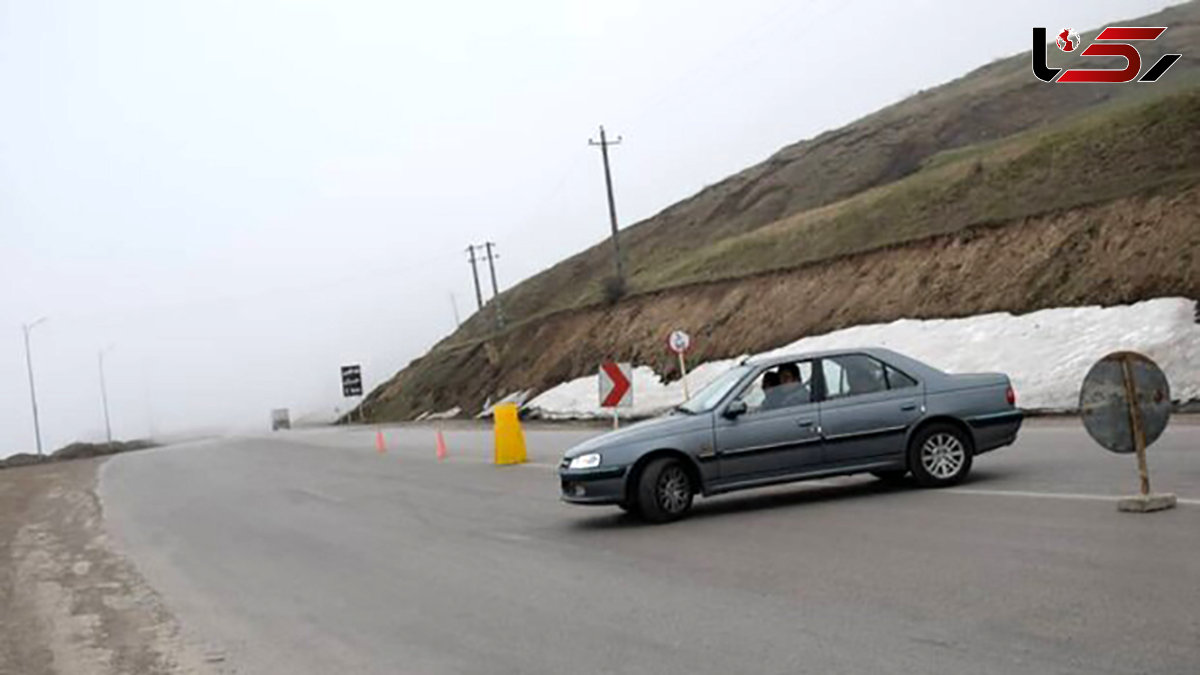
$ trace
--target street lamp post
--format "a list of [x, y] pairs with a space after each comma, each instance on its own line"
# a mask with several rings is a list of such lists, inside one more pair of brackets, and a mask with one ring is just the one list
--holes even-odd
[[39, 421], [30, 345], [30, 333], [33, 328], [47, 320], [46, 317], [42, 317], [30, 323], [22, 325], [29, 384], [37, 450], [39, 457], [43, 456], [43, 451]]
[[111, 447], [113, 441], [110, 420], [107, 395], [104, 366], [104, 357], [106, 353], [112, 349], [112, 344], [98, 352], [98, 360], [103, 409], [105, 421], [107, 444]]

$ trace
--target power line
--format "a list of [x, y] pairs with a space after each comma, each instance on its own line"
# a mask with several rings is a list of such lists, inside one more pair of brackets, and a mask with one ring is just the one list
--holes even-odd
[[453, 292], [449, 292], [449, 296], [452, 307], [454, 319], [457, 327], [461, 326], [461, 321], [459, 313], [457, 306], [456, 298]]
[[489, 241], [483, 245], [486, 251], [486, 259], [488, 263], [493, 291], [493, 301], [495, 304], [495, 319], [497, 328], [503, 328], [504, 322], [504, 318], [499, 295], [498, 286], [494, 262], [499, 256], [493, 252], [494, 243]]
[[623, 285], [624, 279], [623, 267], [618, 237], [618, 227], [608, 152], [608, 146], [617, 145], [623, 141], [619, 135], [615, 141], [608, 141], [604, 127], [601, 125], [599, 129], [600, 135], [600, 142], [589, 139], [588, 143], [592, 146], [599, 146], [602, 154], [609, 212], [616, 277], [619, 283]]
[[476, 245], [469, 245], [466, 250], [469, 256], [469, 261], [472, 271], [478, 310], [482, 310], [483, 304], [482, 293], [479, 280], [477, 266], [477, 259], [475, 255]]
[[30, 331], [35, 327], [45, 321], [44, 316], [30, 323], [22, 325], [24, 340], [25, 352], [31, 400], [36, 443], [38, 457], [43, 456], [43, 450], [38, 411], [30, 344]]
[[105, 353], [113, 348], [111, 344], [110, 346], [98, 351], [98, 359], [103, 411], [104, 415], [107, 442], [110, 447], [113, 443], [109, 411], [107, 389], [105, 376], [104, 359]]

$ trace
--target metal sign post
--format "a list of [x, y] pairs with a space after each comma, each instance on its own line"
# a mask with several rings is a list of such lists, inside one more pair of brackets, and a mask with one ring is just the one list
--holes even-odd
[[690, 396], [687, 379], [687, 370], [685, 357], [685, 353], [691, 349], [691, 338], [687, 333], [681, 330], [675, 330], [668, 335], [667, 342], [668, 348], [677, 355], [681, 374], [681, 378], [685, 401], [691, 398]]
[[1148, 512], [1173, 508], [1177, 501], [1175, 494], [1155, 494], [1151, 492], [1146, 450], [1165, 430], [1170, 416], [1170, 390], [1166, 377], [1154, 362], [1145, 356], [1134, 352], [1116, 352], [1106, 356], [1092, 366], [1085, 378], [1080, 394], [1080, 409], [1086, 431], [1103, 447], [1117, 454], [1136, 453], [1141, 493], [1135, 497], [1122, 498], [1118, 502], [1119, 511]]
[[1144, 499], [1150, 494], [1150, 486], [1146, 454], [1146, 441], [1139, 406], [1135, 404], [1137, 397], [1136, 385], [1131, 370], [1130, 360], [1127, 355], [1122, 358], [1123, 384], [1126, 394], [1126, 399], [1129, 403], [1128, 408], [1133, 442], [1136, 451], [1140, 482], [1140, 493]]

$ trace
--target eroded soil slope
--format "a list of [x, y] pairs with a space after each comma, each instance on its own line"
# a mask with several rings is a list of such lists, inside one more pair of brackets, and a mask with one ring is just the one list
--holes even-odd
[[[629, 289], [636, 293], [688, 282], [712, 280], [712, 274], [739, 276], [761, 269], [759, 256], [716, 256], [706, 248], [750, 235], [783, 219], [800, 216], [926, 171], [930, 165], [961, 152], [979, 152], [1005, 139], [1071, 124], [1084, 115], [1118, 111], [1200, 85], [1200, 59], [1194, 58], [1200, 41], [1200, 2], [1192, 1], [1143, 17], [1114, 17], [1107, 25], [1170, 26], [1160, 39], [1138, 46], [1146, 64], [1168, 52], [1185, 56], [1155, 85], [1076, 84], [1069, 86], [1048, 86], [1030, 74], [1030, 51], [1001, 59], [840, 127], [780, 149], [768, 159], [719, 181], [647, 219], [622, 229]], [[1002, 189], [995, 194], [987, 190], [951, 194], [953, 209], [937, 215], [952, 221], [965, 214], [954, 211], [979, 212], [994, 222], [1025, 215], [1109, 200], [1130, 195], [1146, 176], [1119, 170], [1105, 172], [1115, 183], [1101, 186], [1101, 168], [1114, 157], [1129, 157], [1127, 152], [1101, 134], [1076, 148], [1054, 142], [1041, 149], [1055, 161], [1041, 163], [1024, 177], [1044, 181], [1040, 170], [1054, 170], [1051, 195], [1004, 175], [1018, 167], [997, 166], [1009, 153], [982, 159], [986, 174]], [[548, 312], [594, 304], [603, 298], [603, 284], [613, 268], [608, 240], [601, 241], [501, 293], [505, 312], [511, 320], [522, 320]], [[784, 248], [787, 255], [874, 248], [874, 231], [887, 222], [857, 212], [847, 217], [868, 229], [868, 242], [844, 241], [845, 231], [806, 234], [815, 244], [807, 249]], [[483, 311], [469, 318], [450, 340], [481, 337], [491, 331], [491, 315]], [[1149, 160], [1174, 152], [1172, 145], [1152, 141], [1131, 147]], [[1075, 65], [1078, 58], [1051, 47], [1046, 51], [1053, 67]], [[932, 203], [911, 192], [908, 199], [922, 209]], [[1113, 62], [1095, 61], [1094, 67], [1121, 66], [1119, 56]], [[1081, 33], [1090, 43], [1100, 27]], [[987, 187], [988, 182], [966, 181], [963, 186]], [[939, 220], [918, 220], [917, 224], [943, 225]], [[705, 264], [716, 257], [724, 262], [718, 266]]]
[[1090, 304], [1120, 304], [1169, 294], [1200, 299], [1200, 185], [1165, 194], [1144, 196], [991, 226], [980, 227], [794, 269], [731, 281], [692, 285], [629, 298], [616, 305], [562, 312], [489, 339], [429, 352], [367, 398], [367, 415], [374, 419], [408, 419], [423, 412], [460, 406], [467, 412], [477, 411], [487, 398], [527, 388], [538, 390], [596, 371], [598, 357], [626, 359], [672, 374], [674, 366], [663, 347], [663, 335], [671, 328], [685, 328], [697, 338], [696, 361], [740, 355], [847, 326], [910, 317], [952, 317], [994, 311], [1026, 312], [1051, 307]]

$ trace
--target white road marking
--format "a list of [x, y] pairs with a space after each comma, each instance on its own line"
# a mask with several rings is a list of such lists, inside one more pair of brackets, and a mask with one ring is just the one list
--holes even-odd
[[[992, 490], [968, 488], [948, 488], [940, 491], [960, 494], [1030, 498], [1040, 498], [1074, 500], [1101, 501], [1113, 502], [1129, 495], [1109, 495], [1074, 493], [1042, 492], [1034, 491], [1008, 490]], [[1200, 499], [1177, 498], [1177, 504], [1200, 505]]]
[[329, 495], [313, 490], [306, 488], [300, 487], [289, 490], [294, 494], [298, 494], [315, 500], [327, 502], [335, 504], [340, 504], [345, 503], [343, 499]]

